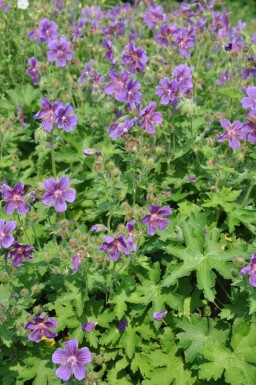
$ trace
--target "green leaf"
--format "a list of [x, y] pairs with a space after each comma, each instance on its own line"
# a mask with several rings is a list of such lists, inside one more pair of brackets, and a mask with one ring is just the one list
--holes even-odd
[[196, 314], [193, 314], [190, 319], [186, 318], [177, 321], [176, 326], [184, 331], [177, 334], [177, 338], [178, 338], [180, 342], [178, 346], [185, 350], [186, 362], [192, 362], [196, 359], [202, 356], [201, 352], [204, 347], [210, 342], [214, 343], [216, 342], [225, 343], [228, 335], [229, 331], [228, 329], [223, 329], [221, 324], [215, 320], [203, 318]]

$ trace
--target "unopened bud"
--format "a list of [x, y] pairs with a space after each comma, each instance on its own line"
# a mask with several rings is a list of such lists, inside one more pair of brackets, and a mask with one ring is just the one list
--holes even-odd
[[21, 289], [20, 294], [22, 297], [26, 297], [28, 294], [29, 293], [27, 289], [26, 288], [22, 288], [24, 289]]

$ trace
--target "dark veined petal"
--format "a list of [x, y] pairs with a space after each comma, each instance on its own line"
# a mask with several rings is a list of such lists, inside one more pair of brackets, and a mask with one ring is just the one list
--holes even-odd
[[[86, 347], [82, 348], [81, 348], [77, 354], [77, 360], [78, 358], [79, 362], [84, 363], [91, 362], [92, 358], [91, 359], [91, 354], [90, 350]], [[90, 323], [94, 325], [95, 327], [96, 323]]]
[[59, 212], [63, 212], [67, 210], [67, 205], [65, 201], [62, 197], [58, 197], [55, 202], [55, 206], [54, 206], [56, 211]]
[[12, 231], [16, 228], [16, 223], [14, 221], [10, 220], [4, 225], [3, 232], [6, 234]]
[[44, 181], [44, 189], [48, 191], [49, 192], [54, 193], [57, 187], [57, 183], [56, 179], [52, 178], [50, 178]]
[[5, 213], [9, 215], [13, 213], [16, 207], [16, 202], [14, 200], [10, 200], [10, 201], [6, 203], [5, 210], [4, 208]]
[[64, 348], [65, 352], [70, 356], [76, 356], [78, 348], [78, 341], [76, 339], [72, 339], [62, 345], [64, 346]]
[[43, 195], [42, 200], [43, 204], [47, 206], [51, 206], [54, 203], [55, 199], [54, 195], [51, 193], [47, 193]]
[[85, 378], [86, 374], [86, 370], [85, 366], [79, 363], [76, 363], [73, 368], [75, 378], [78, 380], [81, 380]]
[[57, 377], [58, 377], [64, 381], [68, 381], [72, 374], [72, 370], [70, 365], [61, 365], [56, 371], [56, 373]]
[[59, 189], [63, 191], [69, 187], [71, 183], [70, 179], [65, 176], [62, 176], [59, 181], [58, 183], [59, 187]]
[[66, 363], [65, 362], [67, 361], [68, 357], [67, 353], [63, 350], [59, 348], [60, 349], [58, 349], [53, 353], [52, 358], [52, 362], [56, 364]]

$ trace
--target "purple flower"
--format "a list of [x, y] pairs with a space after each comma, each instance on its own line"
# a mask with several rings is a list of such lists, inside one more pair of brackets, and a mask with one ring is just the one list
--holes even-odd
[[42, 127], [45, 131], [49, 132], [53, 129], [53, 125], [56, 121], [56, 111], [58, 107], [63, 106], [62, 102], [56, 101], [52, 104], [50, 102], [47, 98], [42, 98], [40, 101], [42, 108], [41, 110], [37, 112], [34, 116], [35, 119], [42, 119]]
[[194, 70], [194, 67], [190, 67], [186, 64], [182, 64], [174, 68], [174, 75], [175, 79], [179, 82], [179, 89], [184, 93], [191, 91], [191, 90], [193, 87], [192, 77], [191, 74]]
[[2, 247], [7, 248], [11, 246], [14, 240], [14, 238], [12, 235], [8, 234], [16, 228], [16, 224], [14, 221], [10, 220], [4, 224], [5, 220], [4, 219], [0, 219], [0, 250], [1, 248]]
[[73, 37], [72, 42], [76, 42], [78, 38], [82, 36], [83, 31], [82, 30], [84, 26], [86, 23], [86, 19], [84, 18], [80, 19], [79, 19], [77, 23], [77, 26], [74, 26], [73, 33]]
[[175, 79], [170, 80], [170, 79], [166, 77], [160, 81], [160, 86], [156, 86], [156, 93], [160, 98], [161, 96], [160, 104], [166, 105], [170, 103], [171, 105], [176, 107], [178, 105], [178, 101], [177, 97], [179, 92], [179, 82]]
[[99, 251], [103, 252], [107, 252], [109, 256], [109, 259], [113, 261], [117, 261], [120, 257], [120, 253], [122, 253], [128, 256], [130, 255], [130, 253], [127, 247], [127, 242], [123, 235], [119, 235], [118, 237], [106, 236], [104, 236], [105, 242], [101, 243], [103, 244], [99, 246]]
[[24, 183], [19, 183], [15, 185], [13, 189], [11, 189], [8, 185], [4, 185], [2, 189], [2, 198], [7, 201], [5, 208], [6, 215], [7, 214], [11, 214], [16, 210], [18, 214], [23, 215], [28, 213], [29, 209], [29, 205], [24, 201], [27, 194], [23, 192], [24, 188]]
[[28, 38], [32, 41], [35, 40], [37, 40], [38, 43], [42, 43], [43, 41], [43, 39], [40, 34], [39, 29], [35, 29], [30, 31], [27, 33]]
[[255, 32], [252, 38], [252, 42], [255, 43], [256, 43], [256, 32]]
[[256, 287], [256, 253], [253, 253], [250, 260], [251, 261], [250, 265], [245, 267], [240, 270], [240, 274], [243, 275], [249, 275], [249, 282], [251, 286]]
[[97, 323], [98, 322], [87, 322], [89, 323], [84, 323], [82, 326], [82, 330], [83, 330], [88, 333], [90, 332], [96, 327]]
[[123, 319], [121, 319], [118, 323], [117, 327], [117, 331], [119, 332], [123, 331], [127, 328], [128, 324], [127, 320]]
[[56, 364], [62, 365], [56, 370], [56, 376], [64, 381], [68, 381], [73, 373], [77, 380], [81, 380], [85, 378], [86, 374], [86, 367], [83, 365], [86, 363], [91, 362], [91, 353], [87, 347], [81, 348], [83, 349], [78, 349], [78, 341], [74, 338], [63, 344], [64, 349], [58, 349], [53, 353], [52, 358], [52, 362]]
[[38, 85], [39, 83], [39, 72], [37, 66], [37, 59], [34, 57], [32, 57], [28, 59], [29, 69], [25, 72], [32, 78], [34, 85]]
[[133, 42], [129, 42], [125, 47], [122, 53], [122, 64], [124, 65], [128, 65], [131, 73], [136, 73], [136, 70], [140, 70], [141, 72], [145, 72], [146, 66], [146, 64], [148, 60], [146, 55], [146, 51], [144, 49], [140, 47], [136, 48], [135, 43]]
[[58, 38], [58, 34], [57, 29], [58, 31], [58, 26], [55, 22], [51, 21], [47, 18], [44, 18], [44, 19], [40, 21], [40, 25], [38, 29], [38, 32], [40, 37], [40, 41], [49, 43], [52, 40], [54, 40]]
[[18, 118], [21, 123], [23, 129], [25, 129], [25, 125], [24, 120], [25, 122], [25, 117], [23, 113], [23, 109], [21, 105], [18, 105]]
[[231, 51], [232, 49], [232, 42], [230, 42], [226, 44], [224, 48], [226, 52], [227, 51]]
[[62, 35], [60, 38], [60, 42], [59, 43], [57, 39], [51, 41], [48, 43], [48, 47], [49, 51], [47, 53], [47, 57], [49, 62], [56, 62], [56, 66], [59, 67], [64, 67], [66, 64], [67, 59], [68, 61], [72, 60], [73, 53], [69, 48], [71, 44], [71, 43], [66, 40], [65, 36]]
[[162, 116], [161, 112], [154, 112], [154, 111], [156, 107], [156, 103], [150, 101], [149, 105], [144, 108], [140, 113], [141, 121], [141, 125], [149, 134], [153, 134], [155, 131], [155, 124], [157, 124], [161, 125], [162, 123]]
[[143, 15], [143, 19], [144, 23], [146, 23], [149, 29], [154, 30], [156, 27], [156, 25], [161, 23], [165, 22], [166, 18], [166, 16], [164, 13], [163, 7], [154, 5], [148, 8], [146, 13]]
[[72, 268], [74, 273], [78, 271], [78, 269], [82, 262], [81, 255], [82, 254], [78, 253], [72, 256]]
[[243, 108], [247, 109], [256, 110], [256, 87], [254, 86], [250, 86], [246, 89], [245, 87], [244, 91], [246, 95], [246, 97], [242, 98], [241, 103]]
[[56, 0], [55, 4], [55, 8], [60, 11], [63, 11], [64, 9], [64, 7], [63, 0]]
[[169, 220], [163, 218], [173, 213], [169, 206], [165, 206], [161, 208], [161, 206], [155, 205], [157, 206], [151, 205], [148, 208], [150, 212], [150, 214], [143, 217], [142, 220], [142, 224], [148, 224], [148, 233], [149, 235], [153, 235], [156, 233], [156, 229], [162, 231], [170, 224]]
[[100, 224], [96, 225], [94, 225], [91, 227], [91, 231], [94, 233], [101, 232], [101, 231], [105, 231], [106, 229], [106, 227], [104, 225]]
[[94, 70], [91, 74], [90, 81], [93, 86], [92, 88], [96, 90], [98, 89], [97, 86], [98, 85], [104, 82], [104, 76], [100, 74], [97, 70]]
[[96, 151], [91, 149], [85, 149], [83, 152], [84, 155], [87, 156], [98, 156], [96, 157], [102, 156], [102, 153], [100, 151]]
[[128, 230], [129, 234], [126, 240], [128, 246], [131, 252], [135, 252], [137, 248], [136, 249], [136, 245], [133, 239], [132, 231], [133, 231], [135, 226], [135, 222], [134, 220], [130, 220], [126, 225], [126, 229]]
[[188, 176], [188, 181], [195, 183], [197, 180], [197, 178], [195, 176], [191, 175]]
[[139, 104], [141, 99], [142, 95], [143, 94], [138, 91], [139, 90], [141, 86], [137, 79], [129, 79], [126, 84], [126, 97], [125, 99], [127, 103], [129, 108], [132, 110], [136, 108], [136, 104]]
[[31, 251], [34, 250], [34, 247], [30, 245], [25, 245], [21, 243], [16, 242], [12, 244], [12, 248], [14, 248], [14, 250], [10, 251], [8, 254], [8, 258], [13, 258], [12, 262], [12, 266], [14, 266], [16, 267], [21, 265], [23, 261], [23, 259], [33, 259], [33, 255], [30, 254]]
[[247, 120], [248, 118], [248, 123], [246, 123], [242, 126], [241, 131], [244, 134], [243, 139], [247, 139], [250, 142], [256, 144], [256, 109], [255, 111], [251, 111], [248, 115]]
[[171, 26], [165, 25], [164, 24], [161, 28], [160, 26], [160, 32], [154, 35], [154, 37], [155, 41], [159, 43], [162, 46], [168, 47], [170, 44], [170, 36], [174, 35], [179, 29], [179, 27], [175, 24]]
[[154, 312], [153, 314], [153, 318], [158, 321], [160, 321], [166, 316], [167, 312], [168, 311], [157, 311], [159, 312]]
[[124, 35], [125, 29], [125, 23], [121, 22], [117, 22], [117, 23], [112, 24], [106, 27], [103, 27], [102, 30], [102, 34], [104, 35], [108, 35], [111, 37], [117, 36], [121, 36]]
[[131, 221], [128, 221], [126, 225], [126, 229], [130, 232], [132, 232], [134, 230], [135, 226], [135, 221], [133, 220], [129, 220]]
[[56, 124], [59, 129], [65, 128], [63, 129], [67, 132], [71, 132], [77, 124], [78, 120], [77, 116], [73, 114], [73, 108], [70, 104], [66, 104], [66, 106], [61, 105], [56, 109], [55, 114]]
[[58, 327], [58, 323], [51, 318], [47, 318], [44, 316], [35, 316], [32, 321], [30, 321], [25, 325], [24, 329], [27, 330], [32, 330], [32, 331], [28, 336], [28, 338], [32, 341], [39, 343], [41, 340], [43, 336], [44, 336], [49, 339], [54, 339], [59, 334], [56, 332], [52, 332], [50, 329]]
[[99, 6], [93, 6], [91, 7], [82, 8], [81, 10], [81, 13], [85, 16], [87, 16], [92, 19], [101, 20], [104, 18], [104, 13]]
[[70, 202], [74, 202], [76, 195], [76, 190], [68, 188], [71, 183], [70, 179], [64, 176], [63, 175], [60, 179], [56, 179], [52, 178], [48, 179], [44, 182], [44, 188], [47, 192], [42, 196], [42, 201], [44, 205], [49, 206], [54, 205], [56, 212], [63, 212], [67, 210], [67, 205], [65, 201]]
[[220, 73], [220, 76], [218, 80], [217, 79], [217, 84], [220, 85], [229, 81], [230, 81], [230, 77], [229, 70], [227, 70], [225, 71]]
[[184, 56], [185, 58], [189, 58], [190, 54], [189, 50], [193, 48], [196, 41], [196, 37], [192, 29], [190, 30], [184, 29], [186, 28], [182, 28], [174, 34], [174, 42], [175, 44], [179, 49], [180, 54]]
[[84, 83], [85, 79], [89, 77], [90, 74], [92, 69], [92, 65], [94, 61], [92, 58], [88, 63], [86, 67], [83, 69], [80, 77], [78, 81], [79, 85], [82, 85]]
[[225, 119], [224, 119], [220, 121], [221, 125], [226, 131], [224, 134], [220, 135], [217, 139], [218, 142], [222, 142], [226, 140], [230, 141], [229, 142], [229, 147], [233, 149], [235, 148], [239, 148], [241, 146], [240, 141], [236, 138], [244, 139], [244, 134], [240, 129], [242, 128], [243, 124], [243, 123], [239, 121], [235, 121], [232, 125], [229, 120]]
[[129, 78], [129, 73], [124, 69], [122, 69], [120, 75], [117, 75], [117, 74], [116, 70], [111, 70], [109, 73], [110, 82], [105, 84], [104, 90], [107, 95], [114, 94], [117, 101], [122, 102], [126, 100], [126, 85]]
[[114, 58], [114, 53], [113, 49], [112, 42], [113, 41], [104, 39], [102, 43], [102, 45], [105, 49], [106, 47], [106, 52], [104, 56], [104, 58], [108, 60], [112, 65], [117, 65], [118, 63]]
[[124, 121], [122, 117], [121, 120], [122, 121], [118, 121], [111, 125], [109, 129], [109, 133], [112, 138], [115, 139], [119, 138], [120, 137], [124, 134], [128, 132], [134, 125], [134, 124], [137, 120], [137, 117], [130, 119], [127, 117], [126, 116]]

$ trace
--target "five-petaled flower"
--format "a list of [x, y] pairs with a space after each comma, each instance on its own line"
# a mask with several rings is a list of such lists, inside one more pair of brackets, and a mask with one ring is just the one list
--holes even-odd
[[34, 116], [35, 119], [42, 119], [42, 127], [45, 131], [49, 132], [52, 130], [53, 126], [56, 121], [56, 112], [57, 108], [63, 106], [63, 104], [59, 101], [55, 101], [52, 105], [50, 102], [47, 98], [42, 98], [40, 101], [42, 108], [42, 109], [37, 112]]
[[43, 195], [42, 199], [43, 205], [50, 206], [54, 204], [55, 210], [58, 212], [63, 212], [67, 210], [67, 205], [65, 201], [74, 202], [76, 195], [76, 190], [68, 188], [71, 183], [70, 179], [64, 176], [59, 179], [49, 178], [44, 183], [44, 187], [47, 192]]
[[154, 112], [154, 111], [156, 107], [156, 103], [152, 102], [150, 102], [140, 113], [141, 120], [141, 124], [142, 128], [146, 130], [148, 134], [153, 134], [155, 131], [155, 125], [157, 124], [161, 125], [162, 123], [162, 116], [161, 112]]
[[243, 108], [248, 109], [255, 110], [256, 108], [256, 87], [254, 86], [250, 86], [246, 89], [247, 88], [243, 89], [243, 90], [246, 95], [246, 97], [242, 98], [241, 103]]
[[59, 129], [60, 129], [64, 128], [66, 132], [71, 132], [77, 124], [78, 120], [77, 116], [73, 114], [73, 108], [70, 104], [66, 104], [66, 106], [60, 105], [56, 110], [56, 124]]
[[12, 231], [16, 228], [16, 224], [14, 221], [10, 220], [5, 224], [5, 220], [4, 219], [0, 219], [0, 250], [1, 248], [2, 247], [7, 248], [11, 246], [14, 240], [14, 237], [9, 233]]
[[43, 316], [36, 316], [30, 321], [25, 325], [24, 330], [29, 330], [33, 331], [28, 335], [28, 338], [32, 341], [39, 343], [41, 340], [43, 336], [44, 336], [49, 339], [54, 339], [59, 334], [50, 330], [58, 327], [58, 323], [51, 318], [47, 318]]
[[241, 131], [242, 126], [243, 128], [243, 123], [239, 121], [235, 121], [232, 125], [229, 120], [225, 119], [224, 119], [220, 121], [221, 125], [226, 131], [224, 134], [220, 135], [217, 139], [218, 142], [222, 142], [226, 140], [230, 141], [229, 142], [229, 147], [233, 149], [235, 148], [239, 148], [241, 146], [240, 142], [237, 138], [244, 139], [245, 135], [243, 131]]
[[109, 259], [113, 261], [117, 261], [119, 258], [121, 253], [122, 253], [128, 256], [130, 255], [130, 253], [127, 247], [127, 241], [122, 234], [117, 237], [108, 236], [104, 236], [105, 242], [101, 243], [103, 244], [99, 246], [99, 251], [104, 252], [108, 252], [109, 254]]
[[60, 42], [59, 43], [57, 39], [49, 42], [48, 45], [49, 50], [47, 53], [47, 57], [49, 62], [56, 62], [56, 66], [58, 67], [62, 67], [66, 66], [66, 61], [70, 61], [72, 60], [73, 52], [69, 49], [71, 44], [71, 43], [66, 40], [65, 36], [62, 35], [60, 38]]
[[142, 224], [147, 224], [148, 226], [148, 233], [149, 235], [153, 235], [156, 233], [156, 229], [162, 231], [170, 224], [169, 220], [162, 218], [172, 214], [172, 210], [169, 206], [165, 206], [161, 208], [161, 206], [157, 205], [150, 205], [148, 208], [150, 212], [150, 214], [146, 215], [142, 218]]
[[29, 253], [34, 250], [34, 247], [30, 245], [25, 245], [21, 243], [16, 242], [12, 244], [13, 251], [12, 249], [8, 254], [8, 258], [13, 258], [12, 261], [12, 266], [16, 267], [21, 265], [23, 261], [23, 259], [32, 259], [33, 257], [34, 256]]
[[24, 183], [19, 183], [15, 185], [14, 186], [12, 190], [8, 185], [4, 185], [2, 191], [2, 198], [7, 201], [5, 208], [6, 215], [7, 214], [11, 214], [16, 210], [18, 214], [23, 215], [28, 213], [29, 209], [29, 204], [25, 202], [25, 198], [27, 194], [23, 192], [24, 188]]
[[251, 262], [250, 265], [245, 267], [240, 270], [240, 274], [243, 275], [249, 275], [249, 282], [251, 286], [256, 287], [256, 253], [252, 254], [250, 261]]
[[78, 349], [78, 341], [74, 338], [63, 344], [64, 349], [58, 349], [53, 353], [52, 358], [53, 363], [61, 365], [56, 371], [56, 376], [64, 381], [68, 381], [73, 373], [77, 380], [81, 380], [85, 378], [86, 374], [86, 368], [83, 364], [91, 362], [91, 355], [90, 350], [86, 347]]

